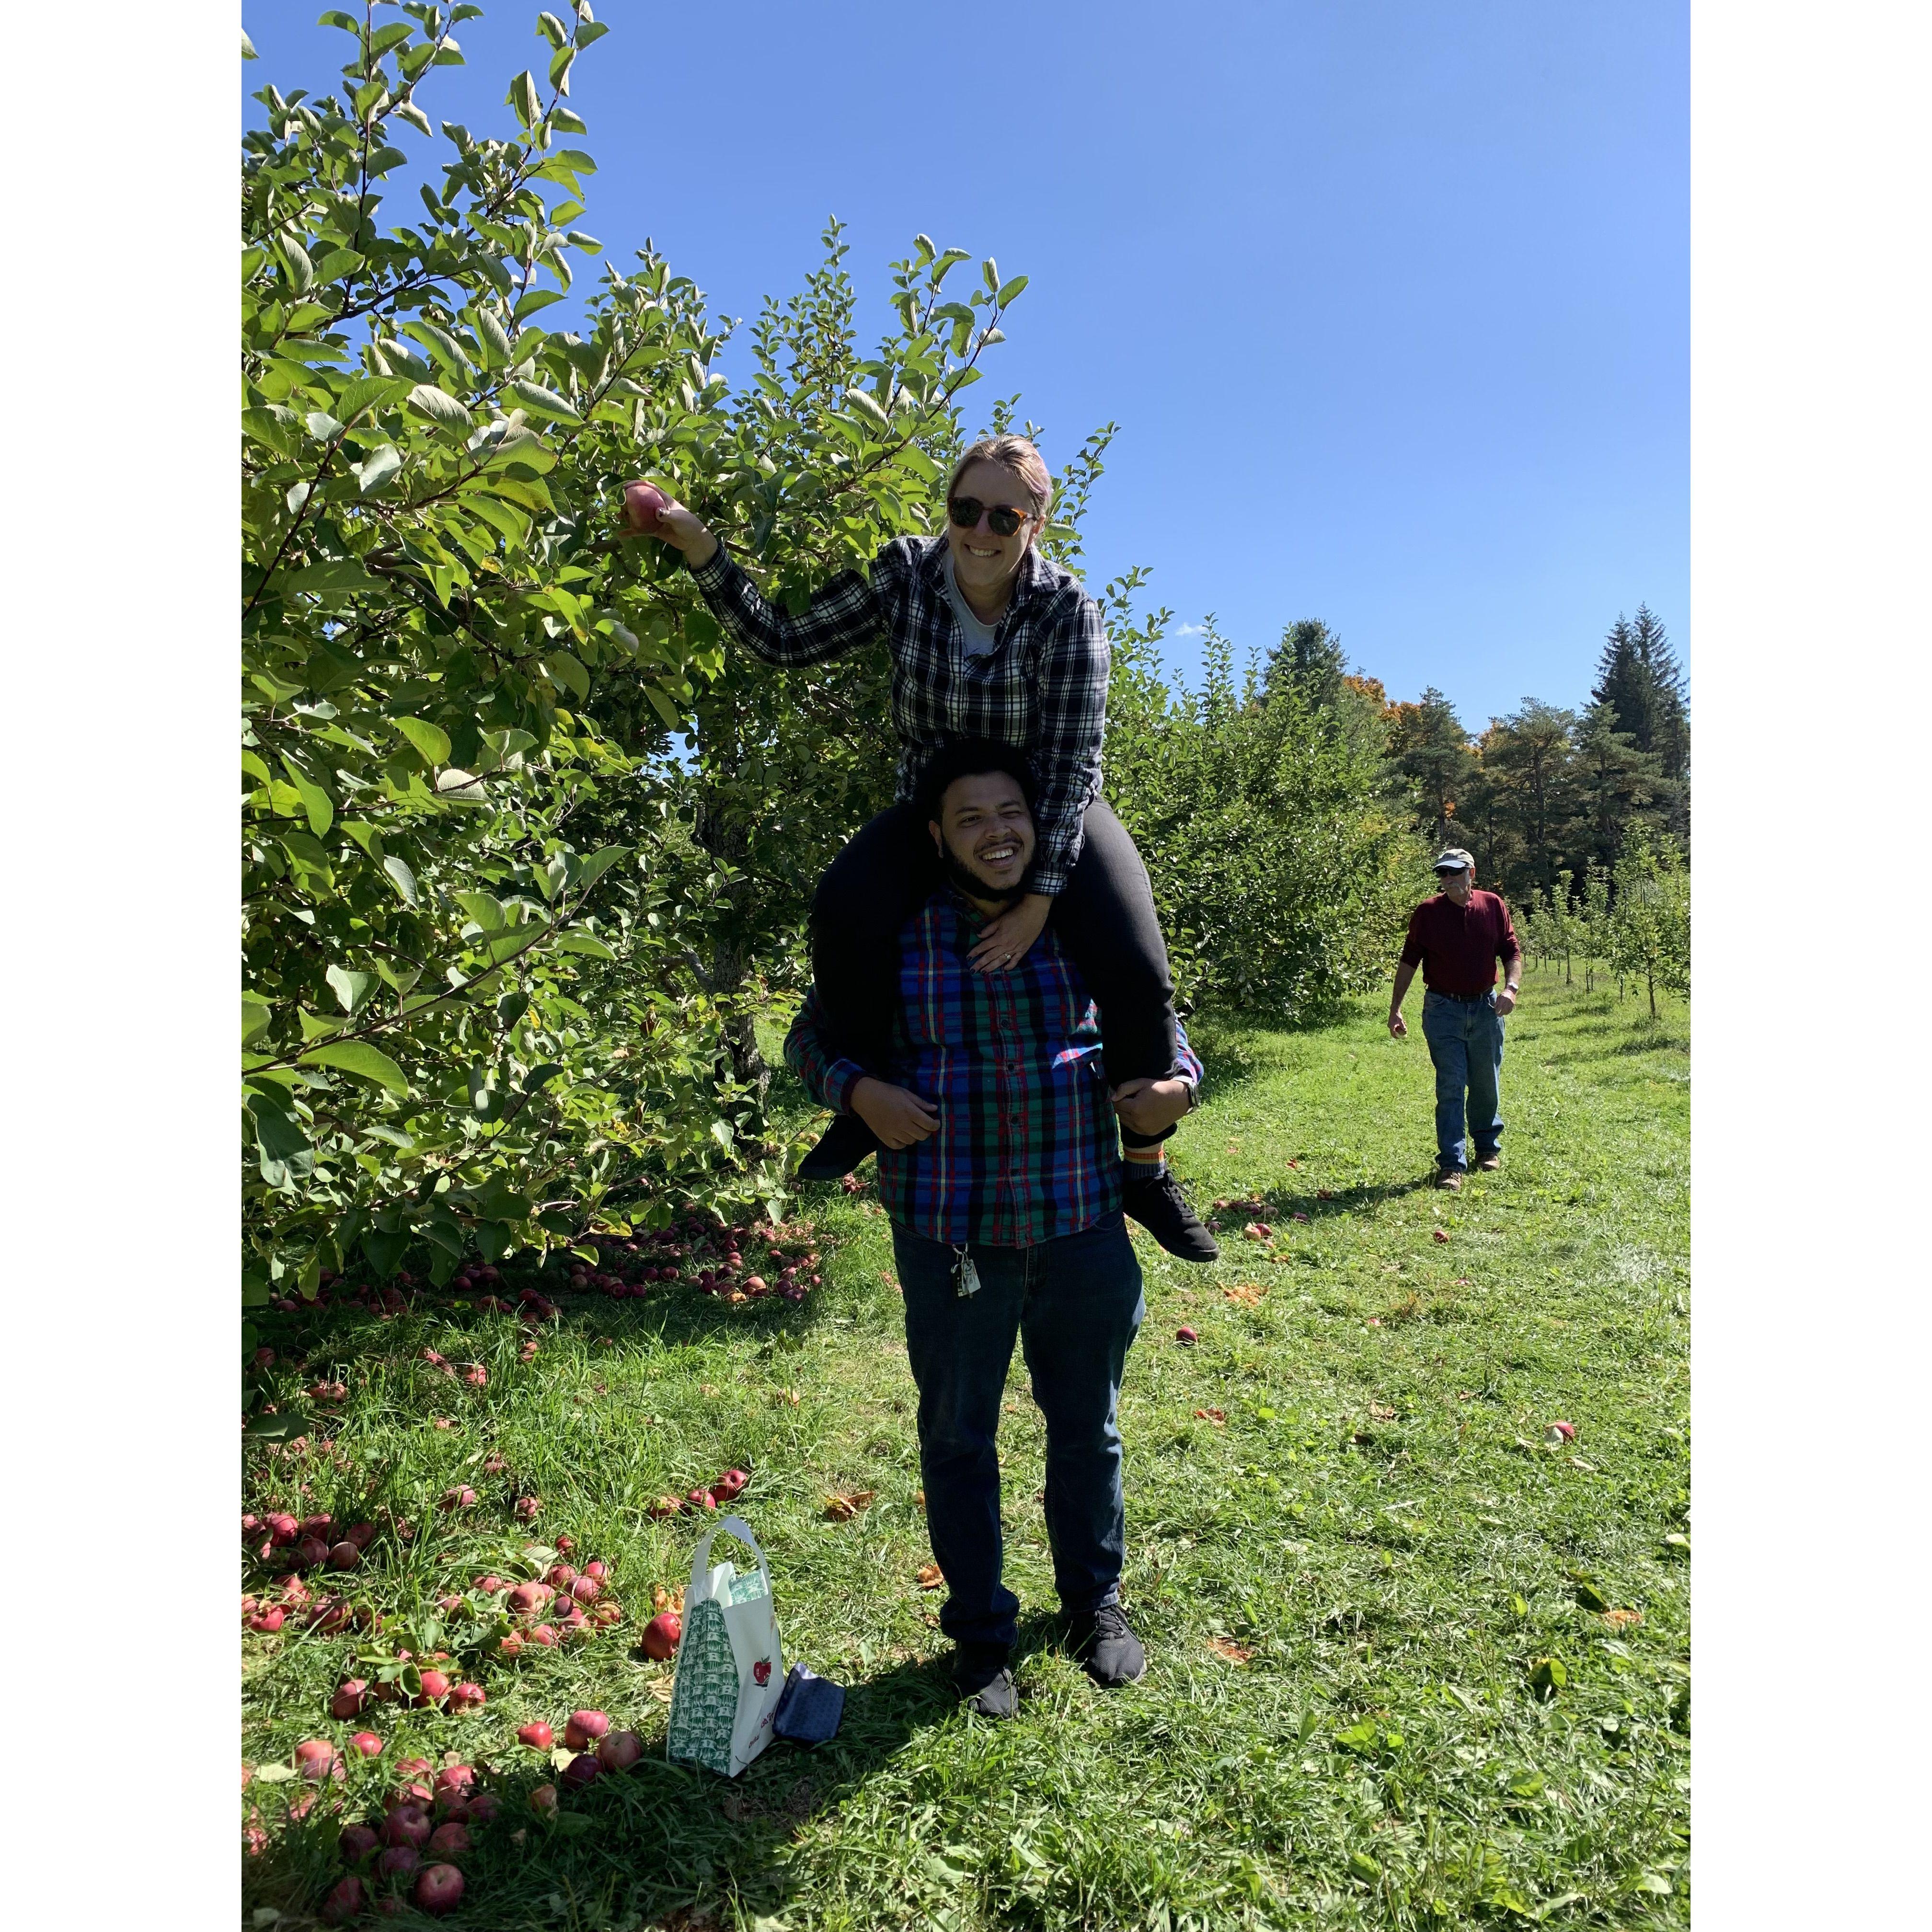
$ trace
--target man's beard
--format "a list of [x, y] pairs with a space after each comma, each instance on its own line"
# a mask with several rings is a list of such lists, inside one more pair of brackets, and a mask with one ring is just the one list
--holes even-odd
[[1032, 867], [1030, 862], [1012, 887], [1002, 890], [989, 885], [958, 857], [950, 845], [942, 841], [940, 854], [943, 871], [950, 884], [970, 898], [998, 904], [1004, 910], [1013, 906], [1027, 895]]

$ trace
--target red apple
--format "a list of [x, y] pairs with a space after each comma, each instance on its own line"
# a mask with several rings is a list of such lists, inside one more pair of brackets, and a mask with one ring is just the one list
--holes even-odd
[[662, 514], [670, 502], [663, 492], [649, 483], [639, 479], [626, 484], [623, 491], [626, 516], [631, 529], [640, 533], [656, 534], [662, 529]]
[[428, 1842], [433, 1828], [428, 1814], [419, 1804], [403, 1804], [388, 1813], [380, 1830], [383, 1841], [391, 1847], [404, 1847], [418, 1850]]
[[418, 1909], [433, 1916], [442, 1916], [454, 1909], [464, 1896], [464, 1881], [461, 1873], [454, 1864], [440, 1863], [425, 1867], [417, 1878], [412, 1896]]
[[611, 1732], [598, 1743], [596, 1754], [598, 1760], [606, 1771], [617, 1772], [628, 1771], [640, 1760], [643, 1754], [643, 1742], [638, 1733], [632, 1730]]
[[530, 1802], [532, 1809], [543, 1814], [554, 1814], [558, 1808], [558, 1796], [554, 1784], [544, 1784], [535, 1788], [530, 1794]]
[[408, 1845], [392, 1845], [381, 1853], [377, 1861], [376, 1870], [385, 1877], [406, 1876], [416, 1872], [420, 1865], [421, 1859], [418, 1850]]
[[584, 1709], [573, 1712], [567, 1720], [564, 1732], [564, 1743], [568, 1748], [579, 1752], [585, 1750], [610, 1731], [610, 1722], [608, 1715], [601, 1711]]
[[330, 1568], [340, 1570], [352, 1570], [359, 1564], [362, 1557], [362, 1549], [355, 1543], [345, 1538], [328, 1550], [326, 1560]]
[[426, 1850], [430, 1856], [440, 1858], [455, 1858], [470, 1850], [472, 1844], [467, 1828], [464, 1822], [453, 1821], [439, 1826], [432, 1834]]
[[370, 1826], [360, 1823], [352, 1823], [344, 1828], [338, 1841], [339, 1848], [346, 1862], [358, 1862], [377, 1849], [381, 1843], [378, 1834]]
[[325, 1740], [311, 1739], [298, 1744], [294, 1754], [297, 1768], [302, 1777], [314, 1782], [326, 1779], [340, 1766], [340, 1755], [333, 1744]]
[[451, 1688], [450, 1681], [445, 1673], [433, 1669], [420, 1672], [421, 1696], [416, 1701], [419, 1705], [440, 1702], [448, 1696]]
[[469, 1801], [468, 1822], [472, 1825], [487, 1825], [494, 1821], [500, 1814], [501, 1801], [494, 1792], [483, 1791], [477, 1793]]
[[572, 1759], [562, 1772], [564, 1781], [576, 1787], [586, 1786], [602, 1774], [602, 1768], [596, 1756], [586, 1751]]
[[681, 1640], [681, 1616], [675, 1611], [665, 1611], [654, 1617], [645, 1628], [640, 1644], [647, 1657], [656, 1660], [667, 1660], [673, 1656]]
[[366, 1700], [368, 1686], [365, 1680], [352, 1678], [344, 1681], [333, 1697], [330, 1708], [331, 1716], [339, 1721], [346, 1721], [360, 1714]]
[[1191, 1326], [1182, 1325], [1177, 1330], [1176, 1340], [1184, 1345], [1193, 1345], [1198, 1342], [1198, 1337], [1196, 1330]]
[[328, 1894], [322, 1909], [322, 1917], [330, 1924], [345, 1923], [361, 1915], [365, 1906], [365, 1889], [360, 1877], [351, 1874], [339, 1880]]
[[540, 1721], [533, 1721], [520, 1726], [517, 1732], [518, 1740], [526, 1745], [537, 1750], [547, 1752], [551, 1749], [554, 1743], [554, 1732], [550, 1724]]
[[350, 1741], [351, 1746], [364, 1757], [373, 1757], [380, 1754], [383, 1748], [382, 1740], [374, 1733], [364, 1730], [353, 1733]]

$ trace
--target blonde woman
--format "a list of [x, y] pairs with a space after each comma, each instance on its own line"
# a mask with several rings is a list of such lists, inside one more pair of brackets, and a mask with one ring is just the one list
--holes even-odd
[[[812, 957], [820, 1004], [846, 1056], [868, 1070], [884, 1064], [890, 1016], [901, 1004], [896, 934], [942, 878], [934, 838], [916, 804], [924, 772], [948, 745], [988, 740], [1024, 752], [1036, 781], [1036, 854], [1023, 890], [980, 928], [968, 956], [976, 971], [1000, 974], [1024, 957], [1049, 920], [1090, 988], [1100, 1012], [1106, 1072], [1118, 1098], [1180, 1068], [1168, 963], [1146, 873], [1129, 834], [1100, 795], [1109, 651], [1100, 608], [1077, 578], [1038, 551], [1053, 496], [1050, 473], [1030, 440], [1004, 434], [975, 442], [956, 464], [947, 489], [947, 528], [940, 537], [894, 538], [880, 550], [868, 572], [841, 573], [796, 617], [770, 604], [698, 516], [675, 501], [664, 506], [651, 533], [680, 550], [710, 608], [742, 647], [775, 665], [811, 664], [883, 639], [892, 654], [891, 710], [899, 742], [896, 803], [862, 828], [819, 881], [811, 914]], [[1208, 1262], [1218, 1251], [1166, 1169], [1161, 1136], [1137, 1134], [1122, 1124], [1127, 1211], [1178, 1257]], [[849, 1172], [880, 1144], [857, 1114], [840, 1114], [800, 1169], [801, 1178], [826, 1180]]]

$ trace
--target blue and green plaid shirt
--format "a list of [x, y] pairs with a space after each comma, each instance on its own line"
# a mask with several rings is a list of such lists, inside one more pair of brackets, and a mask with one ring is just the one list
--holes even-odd
[[[940, 1125], [926, 1140], [878, 1156], [880, 1199], [895, 1222], [934, 1240], [1026, 1247], [1089, 1228], [1121, 1207], [1123, 1182], [1115, 1120], [1101, 1057], [1098, 1010], [1075, 965], [1048, 928], [1016, 967], [1002, 972], [976, 973], [968, 957], [986, 921], [966, 900], [949, 889], [936, 894], [901, 929], [900, 1008], [894, 1019], [892, 1058], [878, 1077], [915, 1092], [937, 1109]], [[785, 1042], [786, 1060], [819, 1103], [843, 1112], [863, 1068], [836, 1053], [814, 988], [798, 1013]], [[1174, 1075], [1198, 1084], [1203, 1071], [1182, 1032]]]
[[992, 652], [977, 657], [968, 651], [946, 590], [944, 538], [898, 538], [884, 545], [866, 574], [849, 570], [831, 579], [796, 617], [770, 602], [723, 547], [691, 574], [716, 617], [747, 650], [776, 665], [813, 664], [883, 639], [892, 651], [891, 712], [900, 743], [896, 796], [911, 800], [928, 764], [945, 746], [958, 740], [988, 739], [1025, 752], [1039, 787], [1033, 810], [1038, 843], [1030, 884], [1043, 894], [1063, 892], [1082, 844], [1084, 812], [1100, 791], [1110, 652], [1100, 608], [1072, 574], [1030, 548], [1022, 560], [1009, 608], [997, 626]]

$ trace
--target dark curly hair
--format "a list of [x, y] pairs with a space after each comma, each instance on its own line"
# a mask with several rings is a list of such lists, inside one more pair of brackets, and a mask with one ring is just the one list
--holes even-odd
[[1036, 784], [1024, 754], [1012, 746], [986, 740], [964, 740], [950, 743], [937, 754], [922, 775], [915, 802], [922, 821], [938, 822], [941, 800], [949, 787], [959, 778], [998, 772], [1012, 778], [1019, 785], [1030, 812], [1036, 801]]

